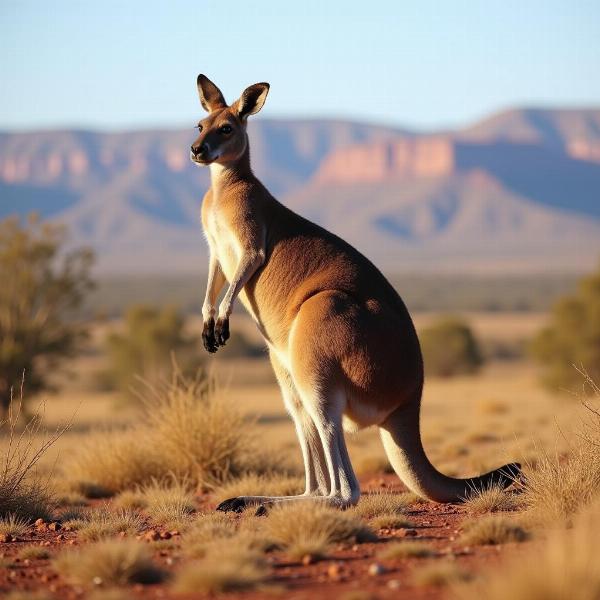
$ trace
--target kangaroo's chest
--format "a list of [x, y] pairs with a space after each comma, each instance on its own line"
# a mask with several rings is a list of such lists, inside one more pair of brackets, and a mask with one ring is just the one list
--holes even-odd
[[205, 222], [205, 227], [207, 236], [211, 250], [216, 256], [227, 280], [231, 282], [234, 276], [236, 268], [240, 258], [240, 244], [234, 232], [228, 224], [227, 220], [212, 207], [208, 212]]

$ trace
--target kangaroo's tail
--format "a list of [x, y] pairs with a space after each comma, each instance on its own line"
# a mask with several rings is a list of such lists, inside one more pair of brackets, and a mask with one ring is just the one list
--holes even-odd
[[511, 463], [478, 477], [459, 479], [446, 476], [438, 471], [431, 463], [426, 455], [421, 441], [419, 421], [420, 397], [408, 404], [397, 409], [380, 425], [380, 434], [389, 460], [397, 475], [409, 489], [421, 496], [437, 502], [455, 502], [463, 500], [472, 490], [484, 489], [492, 485], [507, 487], [518, 477], [521, 469], [519, 463]]

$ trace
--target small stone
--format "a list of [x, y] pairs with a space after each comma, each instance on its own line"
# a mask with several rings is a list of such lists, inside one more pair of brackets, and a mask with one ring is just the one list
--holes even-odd
[[368, 574], [371, 576], [377, 576], [382, 575], [385, 571], [384, 567], [380, 564], [378, 563], [374, 563], [369, 566], [368, 570]]
[[52, 522], [48, 525], [48, 529], [52, 531], [57, 531], [61, 529], [61, 525], [60, 523], [55, 521], [56, 522]]
[[148, 541], [156, 541], [161, 538], [160, 537], [159, 533], [155, 530], [148, 530], [144, 535], [144, 539]]
[[388, 588], [393, 590], [397, 590], [401, 587], [401, 583], [398, 579], [393, 579], [387, 582], [387, 586]]
[[45, 519], [39, 518], [34, 522], [35, 527], [39, 529], [42, 528], [44, 528], [46, 524], [44, 520]]
[[177, 530], [173, 530], [169, 532], [171, 535], [172, 536], [179, 536], [180, 534], [181, 533]]
[[125, 531], [121, 531], [120, 533], [119, 531], [119, 537], [123, 538], [126, 537], [126, 533]]
[[60, 535], [56, 536], [56, 540], [59, 541], [63, 541], [65, 540], [65, 536], [62, 534], [58, 534]]
[[172, 566], [174, 562], [173, 558], [172, 557], [168, 557], [165, 559], [165, 563], [169, 566]]
[[314, 563], [315, 561], [314, 556], [311, 554], [307, 554], [303, 556], [301, 560], [302, 564], [306, 566]]
[[51, 542], [49, 540], [42, 543], [44, 544], [42, 545], [47, 546], [51, 546]]
[[94, 578], [93, 576], [92, 582], [94, 585], [99, 586], [103, 584], [103, 581], [101, 577], [97, 576], [95, 576]]
[[72, 539], [73, 540], [69, 540], [67, 543], [70, 545], [75, 545], [76, 541]]
[[172, 539], [171, 538], [172, 536], [170, 532], [166, 531], [168, 532], [161, 532], [160, 534], [160, 538], [164, 540]]
[[327, 573], [330, 579], [336, 580], [336, 581], [340, 579], [341, 575], [341, 565], [338, 563], [332, 563], [328, 568]]
[[359, 551], [360, 547], [358, 544], [354, 544], [352, 547], [352, 551], [355, 552]]
[[3, 543], [7, 543], [13, 541], [13, 537], [11, 534], [7, 533], [2, 533], [4, 534], [0, 534], [0, 542]]

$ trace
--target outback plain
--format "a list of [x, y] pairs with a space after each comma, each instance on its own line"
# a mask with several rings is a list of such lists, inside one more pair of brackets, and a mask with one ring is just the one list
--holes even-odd
[[513, 460], [523, 463], [524, 477], [505, 491], [498, 488], [476, 489], [460, 504], [435, 504], [411, 494], [391, 470], [375, 428], [346, 436], [352, 461], [363, 490], [358, 505], [345, 511], [308, 503], [268, 508], [259, 516], [252, 507], [239, 514], [214, 511], [223, 499], [244, 494], [290, 494], [303, 492], [303, 468], [293, 425], [286, 413], [256, 326], [240, 311], [232, 316], [232, 344], [219, 355], [204, 358], [199, 337], [202, 320], [193, 314], [183, 319], [182, 335], [193, 344], [191, 355], [203, 358], [191, 371], [174, 362], [155, 380], [133, 378], [124, 388], [108, 384], [106, 374], [116, 359], [106, 350], [114, 336], [127, 337], [127, 318], [95, 317], [82, 351], [54, 376], [55, 392], [43, 392], [26, 404], [27, 415], [18, 417], [19, 391], [15, 388], [12, 409], [3, 424], [4, 478], [36, 460], [16, 489], [25, 495], [0, 521], [0, 589], [14, 598], [204, 598], [222, 594], [232, 598], [465, 598], [596, 598], [600, 579], [595, 561], [599, 523], [594, 503], [598, 482], [598, 391], [582, 372], [568, 389], [551, 390], [540, 381], [541, 369], [528, 352], [534, 338], [552, 322], [552, 311], [535, 301], [530, 310], [417, 310], [413, 316], [425, 348], [432, 330], [450, 318], [467, 325], [478, 350], [474, 365], [427, 373], [420, 426], [426, 451], [437, 468], [450, 476], [472, 476]]

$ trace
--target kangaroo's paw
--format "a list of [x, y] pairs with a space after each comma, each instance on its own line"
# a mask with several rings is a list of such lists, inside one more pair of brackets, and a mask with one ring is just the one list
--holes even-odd
[[216, 508], [216, 511], [241, 513], [250, 505], [244, 497], [235, 497], [226, 500], [220, 503]]
[[218, 346], [224, 346], [229, 338], [230, 337], [229, 326], [229, 318], [218, 318], [215, 326], [214, 331], [216, 342]]
[[203, 344], [206, 350], [210, 353], [215, 353], [218, 348], [218, 343], [215, 334], [215, 321], [213, 317], [210, 317], [206, 322], [205, 320], [203, 327], [202, 336]]

